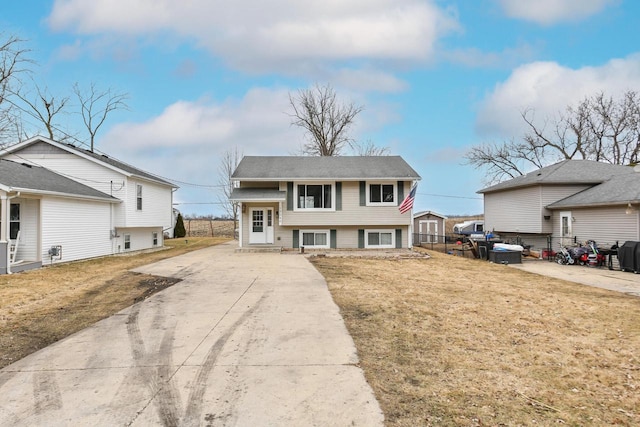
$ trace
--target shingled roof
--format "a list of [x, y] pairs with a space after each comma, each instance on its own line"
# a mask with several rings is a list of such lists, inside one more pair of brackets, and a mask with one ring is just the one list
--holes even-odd
[[44, 168], [26, 164], [0, 159], [0, 187], [7, 191], [18, 191], [28, 193], [43, 194], [50, 194], [75, 197], [97, 199], [101, 199], [112, 202], [119, 202], [120, 200], [102, 192]]
[[242, 180], [285, 180], [318, 179], [355, 180], [378, 179], [409, 180], [421, 178], [400, 156], [335, 156], [314, 157], [306, 156], [245, 156], [241, 161], [233, 174], [231, 179]]
[[552, 209], [561, 209], [578, 207], [593, 206], [625, 205], [629, 203], [636, 204], [640, 202], [640, 172], [617, 175], [600, 184], [582, 191], [559, 201], [550, 204], [547, 208]]
[[103, 163], [124, 172], [125, 175], [132, 175], [159, 183], [177, 188], [176, 185], [164, 179], [121, 161], [101, 153], [97, 153], [72, 144], [61, 143], [41, 136], [38, 136], [5, 148], [4, 147], [3, 152], [8, 153], [17, 153], [29, 147], [36, 147], [40, 144], [47, 144], [61, 150], [88, 157], [98, 162]]
[[633, 173], [633, 168], [627, 166], [615, 165], [601, 162], [586, 160], [565, 160], [560, 162], [498, 184], [482, 189], [477, 193], [490, 193], [498, 191], [507, 190], [544, 184], [551, 185], [571, 184], [594, 185], [600, 184], [608, 180], [614, 176]]

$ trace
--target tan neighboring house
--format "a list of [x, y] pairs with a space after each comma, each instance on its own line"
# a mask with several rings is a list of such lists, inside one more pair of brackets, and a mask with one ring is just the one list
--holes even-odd
[[414, 214], [413, 217], [413, 226], [414, 240], [416, 244], [421, 243], [445, 243], [445, 222], [447, 217], [441, 214], [431, 211], [422, 211]]
[[239, 247], [256, 247], [327, 249], [356, 249], [408, 248], [412, 246], [412, 221], [411, 211], [401, 214], [398, 208], [419, 176], [400, 156], [379, 156], [371, 157], [351, 156], [329, 157], [263, 156], [244, 156], [232, 176], [238, 187], [234, 189], [230, 199], [240, 203]]
[[603, 247], [630, 240], [640, 242], [640, 168], [585, 160], [566, 160], [527, 174], [483, 189], [477, 192], [484, 195], [484, 210], [485, 230], [495, 232], [505, 239], [518, 239], [536, 248], [545, 248], [550, 237], [554, 251], [561, 244], [594, 240]]

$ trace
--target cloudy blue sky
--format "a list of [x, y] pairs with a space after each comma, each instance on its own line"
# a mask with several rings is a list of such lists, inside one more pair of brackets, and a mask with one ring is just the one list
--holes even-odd
[[[482, 201], [475, 192], [483, 186], [484, 174], [463, 163], [463, 155], [472, 145], [521, 137], [525, 129], [519, 112], [532, 107], [541, 120], [600, 90], [615, 95], [640, 88], [640, 1], [622, 0], [338, 0], [308, 1], [286, 0], [91, 0], [31, 0], [27, 2], [5, 2], [0, 13], [0, 32], [22, 38], [33, 63], [33, 80], [57, 97], [71, 96], [73, 83], [129, 93], [129, 110], [113, 113], [97, 136], [97, 150], [181, 183], [175, 198], [182, 213], [221, 214], [217, 187], [220, 155], [235, 146], [246, 155], [285, 155], [298, 153], [304, 134], [290, 124], [288, 94], [318, 83], [331, 83], [341, 98], [365, 106], [351, 132], [354, 139], [389, 147], [392, 154], [402, 155], [422, 176], [414, 208], [452, 215], [482, 212]], [[59, 126], [85, 140], [77, 115], [63, 116]]]

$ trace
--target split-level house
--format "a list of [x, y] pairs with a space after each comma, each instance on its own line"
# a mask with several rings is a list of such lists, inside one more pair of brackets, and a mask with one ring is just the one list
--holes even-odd
[[593, 240], [604, 247], [629, 240], [640, 241], [640, 168], [585, 160], [566, 160], [478, 191], [484, 196], [484, 212], [485, 230], [499, 234], [504, 239], [517, 239], [537, 248], [545, 248], [550, 241], [556, 252], [559, 246]]
[[173, 192], [177, 187], [170, 182], [120, 161], [73, 145], [58, 142], [42, 137], [35, 137], [0, 151], [0, 250], [0, 273], [14, 272], [49, 264], [164, 246], [163, 235], [173, 229]]
[[354, 156], [332, 157], [268, 156], [244, 156], [231, 177], [239, 186], [233, 190], [231, 199], [240, 203], [239, 247], [243, 248], [257, 246], [289, 249], [294, 248], [322, 249], [387, 248], [408, 248], [412, 246], [411, 223], [411, 211], [400, 212], [399, 207], [420, 176], [399, 156], [380, 156], [370, 157]]

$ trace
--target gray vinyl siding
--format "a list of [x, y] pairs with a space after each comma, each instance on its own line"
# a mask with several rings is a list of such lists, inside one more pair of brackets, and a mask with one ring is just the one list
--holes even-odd
[[541, 208], [540, 191], [539, 187], [528, 187], [522, 189], [503, 191], [484, 195], [484, 218], [486, 231], [505, 232], [536, 233], [541, 233]]
[[[625, 206], [612, 207], [572, 209], [566, 209], [561, 212], [569, 211], [574, 219], [572, 222], [572, 235], [576, 238], [578, 242], [584, 242], [588, 240], [593, 240], [602, 246], [610, 246], [618, 241], [622, 245], [626, 240], [640, 241], [640, 214], [637, 210], [627, 215]], [[554, 244], [556, 247], [561, 234], [560, 227], [560, 211], [555, 211], [553, 215], [554, 229], [553, 233], [554, 237]]]
[[544, 220], [544, 215], [552, 216], [552, 212], [544, 207], [563, 199], [590, 187], [586, 185], [548, 185], [546, 186], [541, 186], [541, 194], [542, 216], [543, 218], [541, 232], [547, 234], [551, 234], [553, 231], [553, 222], [548, 220]]
[[485, 230], [489, 231], [519, 233], [529, 233], [550, 234], [552, 230], [552, 222], [544, 219], [545, 214], [551, 216], [550, 212], [545, 206], [583, 190], [589, 186], [567, 185], [557, 186], [548, 185], [544, 186], [535, 186], [484, 194], [484, 210]]

